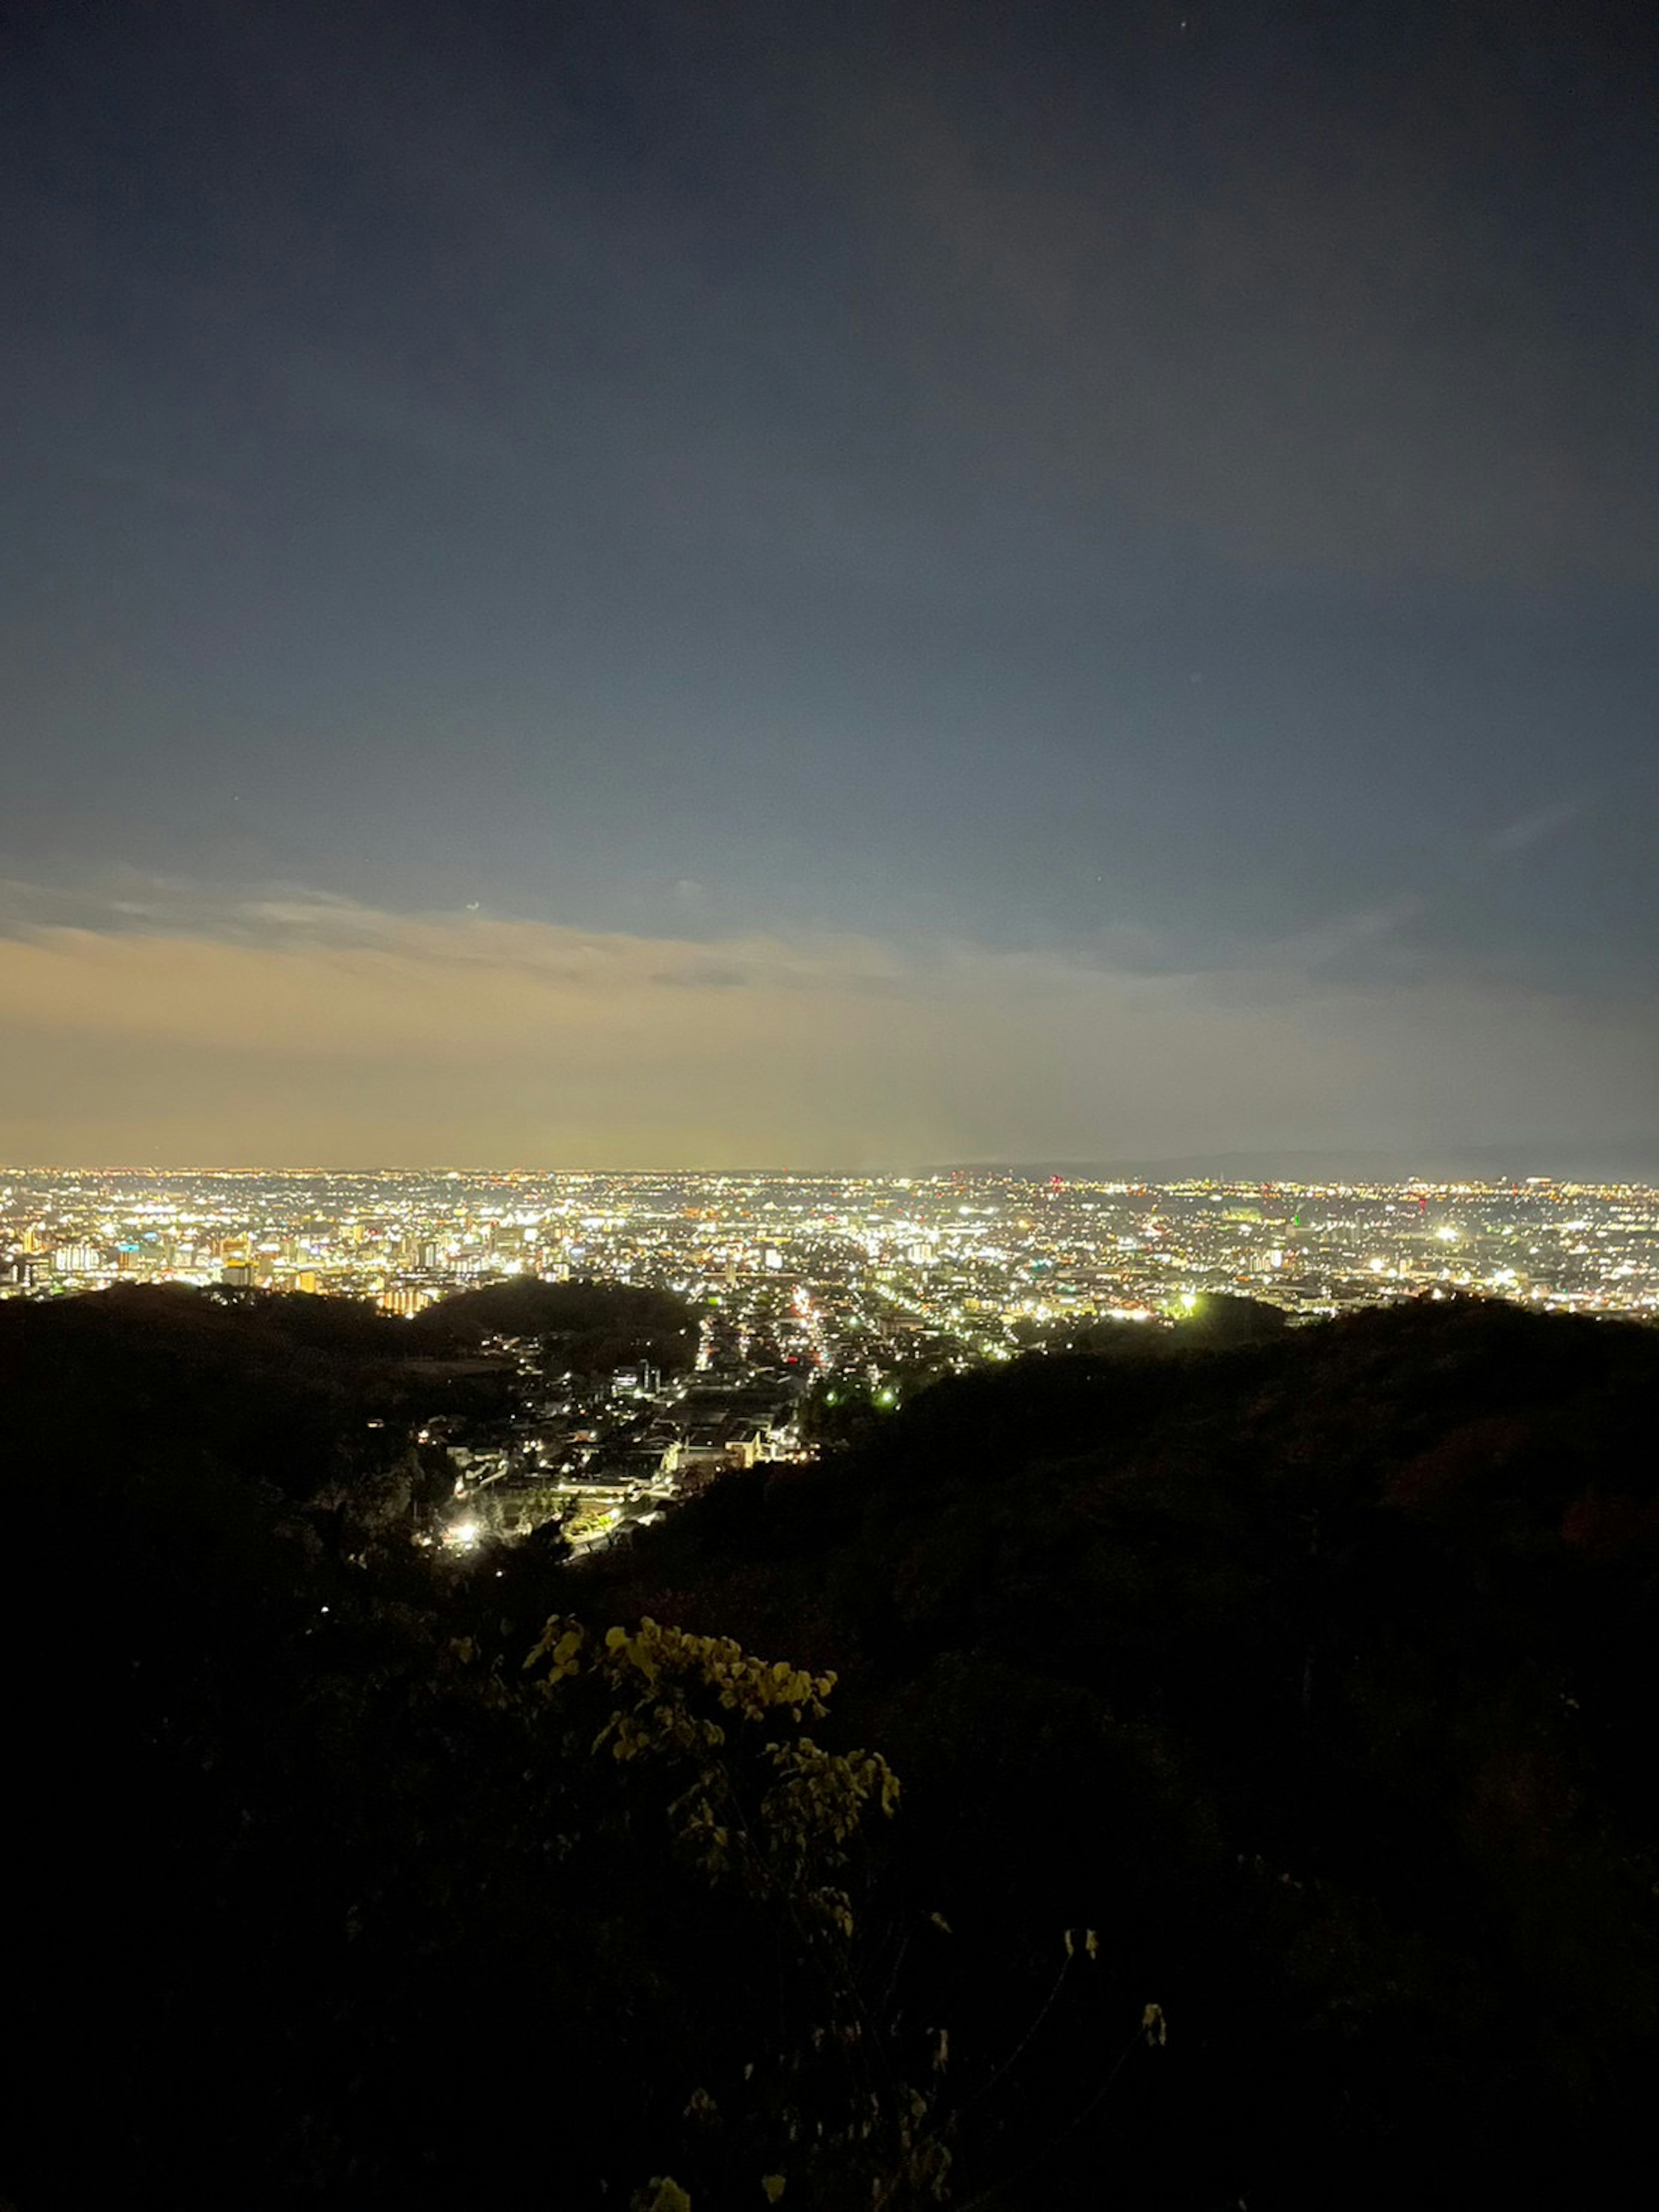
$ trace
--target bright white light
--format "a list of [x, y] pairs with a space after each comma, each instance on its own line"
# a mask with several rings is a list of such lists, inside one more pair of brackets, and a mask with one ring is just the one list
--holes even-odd
[[1449, 1244], [1457, 1243], [1457, 1231], [1449, 1225], [1441, 1225], [1436, 1229], [1434, 1234], [1439, 1241]]
[[470, 1548], [477, 1542], [480, 1532], [476, 1521], [467, 1520], [453, 1525], [448, 1532], [451, 1543], [459, 1548]]

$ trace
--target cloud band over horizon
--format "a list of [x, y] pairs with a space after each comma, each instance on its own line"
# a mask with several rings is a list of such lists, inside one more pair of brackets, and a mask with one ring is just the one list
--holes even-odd
[[99, 902], [11, 885], [0, 939], [0, 1024], [14, 1042], [0, 1076], [0, 1155], [16, 1165], [161, 1164], [603, 1168], [901, 1167], [943, 1159], [1159, 1157], [1205, 1151], [1371, 1145], [1391, 1151], [1537, 1139], [1560, 1127], [1644, 1127], [1655, 1091], [1652, 1046], [1618, 1006], [1588, 1010], [1537, 992], [1442, 976], [1368, 987], [1313, 975], [1289, 947], [1225, 970], [1139, 972], [1109, 957], [844, 935], [653, 937], [467, 913], [399, 914], [292, 890], [231, 900], [175, 884]]

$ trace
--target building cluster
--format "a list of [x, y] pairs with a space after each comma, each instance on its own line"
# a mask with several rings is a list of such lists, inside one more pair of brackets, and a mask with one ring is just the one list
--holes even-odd
[[1557, 1183], [1269, 1186], [1193, 1182], [1158, 1187], [1034, 1178], [991, 1171], [902, 1176], [570, 1174], [0, 1172], [0, 1296], [52, 1297], [126, 1282], [167, 1281], [349, 1296], [406, 1316], [455, 1291], [521, 1273], [656, 1285], [693, 1298], [702, 1317], [699, 1366], [722, 1371], [1003, 1357], [1043, 1324], [1094, 1319], [1152, 1320], [1207, 1291], [1245, 1292], [1309, 1317], [1413, 1295], [1478, 1291], [1557, 1310], [1659, 1314], [1659, 1190]]
[[1192, 1310], [1207, 1293], [1246, 1294], [1306, 1318], [1409, 1297], [1484, 1292], [1554, 1310], [1659, 1317], [1659, 1189], [1555, 1184], [1251, 1185], [1195, 1182], [1155, 1187], [977, 1171], [914, 1176], [40, 1172], [0, 1170], [0, 1297], [52, 1298], [126, 1284], [186, 1283], [230, 1298], [253, 1289], [350, 1297], [405, 1317], [454, 1292], [524, 1275], [629, 1283], [672, 1291], [688, 1301], [696, 1323], [686, 1372], [665, 1374], [644, 1360], [601, 1375], [565, 1372], [554, 1340], [493, 1340], [489, 1364], [513, 1377], [498, 1418], [434, 1418], [410, 1442], [419, 1468], [416, 1540], [463, 1550], [556, 1522], [577, 1548], [602, 1542], [732, 1468], [803, 1454], [802, 1406], [814, 1381], [830, 1406], [847, 1382], [893, 1403], [908, 1378], [1082, 1339], [1099, 1322], [1151, 1322]]
[[520, 1376], [519, 1409], [494, 1425], [434, 1419], [419, 1433], [416, 1446], [428, 1470], [442, 1475], [443, 1505], [424, 1517], [420, 1540], [465, 1549], [492, 1538], [520, 1538], [554, 1518], [577, 1549], [605, 1540], [619, 1528], [653, 1520], [672, 1502], [695, 1493], [727, 1470], [794, 1456], [800, 1448], [796, 1418], [802, 1382], [789, 1376], [755, 1371], [721, 1377], [667, 1377], [645, 1362], [603, 1381], [558, 1373], [549, 1347], [529, 1340], [500, 1346], [515, 1358]]

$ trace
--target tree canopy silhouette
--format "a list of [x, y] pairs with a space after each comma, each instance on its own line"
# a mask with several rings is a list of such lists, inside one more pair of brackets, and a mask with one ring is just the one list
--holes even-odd
[[0, 2179], [22, 2206], [456, 2204], [551, 2189], [562, 2203], [728, 2204], [955, 2202], [1030, 2212], [1117, 2189], [1152, 2205], [1385, 2206], [1603, 2193], [1639, 2148], [1659, 2021], [1659, 1807], [1648, 1711], [1659, 1656], [1659, 1473], [1650, 1446], [1659, 1334], [1471, 1304], [1397, 1309], [1222, 1349], [1180, 1332], [1154, 1357], [1046, 1355], [921, 1388], [817, 1463], [744, 1471], [579, 1567], [530, 1547], [470, 1564], [325, 1538], [336, 1488], [380, 1480], [363, 1409], [449, 1373], [347, 1316], [332, 1349], [283, 1308], [185, 1297], [0, 1309], [0, 1370], [9, 1413], [4, 1588], [21, 1863], [4, 1964], [27, 2044], [12, 2072]]

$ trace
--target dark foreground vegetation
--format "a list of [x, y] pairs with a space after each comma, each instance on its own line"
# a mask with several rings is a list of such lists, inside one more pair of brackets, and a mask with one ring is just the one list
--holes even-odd
[[[893, 2206], [1267, 2208], [1621, 2201], [1644, 2154], [1658, 2031], [1659, 1334], [1477, 1305], [1404, 1308], [1226, 1349], [1039, 1358], [926, 1389], [819, 1464], [742, 1474], [578, 1571], [526, 1548], [442, 1570], [338, 1494], [386, 1480], [361, 1442], [416, 1389], [372, 1317], [85, 1302], [47, 1313], [0, 1308], [8, 1462], [3, 1613], [13, 1635], [7, 1986], [24, 2047], [6, 2078], [0, 2183], [21, 2212], [92, 2205], [500, 2206]], [[487, 1388], [460, 1359], [418, 1387]], [[721, 1639], [805, 1673], [747, 1666]]]

